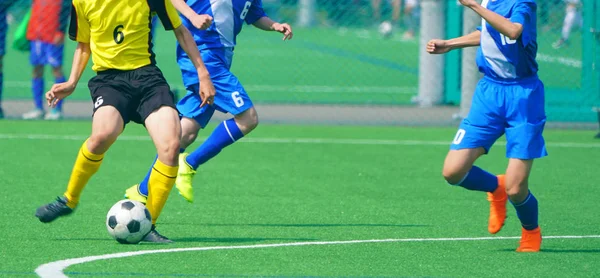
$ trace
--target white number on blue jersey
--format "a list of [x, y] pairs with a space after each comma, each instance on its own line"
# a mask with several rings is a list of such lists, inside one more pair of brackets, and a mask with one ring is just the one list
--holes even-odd
[[457, 145], [460, 144], [464, 137], [466, 132], [464, 129], [459, 129], [457, 132], [453, 141], [453, 144]]
[[235, 104], [238, 108], [244, 105], [244, 100], [240, 97], [240, 93], [236, 91], [231, 94], [232, 100], [233, 100]]
[[509, 38], [502, 34], [500, 34], [501, 38], [502, 44], [503, 45], [515, 44], [517, 41], [518, 40], [514, 40], [510, 39]]
[[243, 20], [245, 19], [247, 15], [252, 4], [252, 2], [250, 1], [246, 1], [244, 8], [240, 15], [240, 19]]

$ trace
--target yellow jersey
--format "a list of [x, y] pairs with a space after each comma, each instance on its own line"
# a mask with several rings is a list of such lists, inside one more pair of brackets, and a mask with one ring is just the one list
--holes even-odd
[[182, 24], [177, 12], [169, 0], [73, 0], [72, 15], [69, 30], [69, 37], [76, 42], [89, 43], [91, 48], [93, 65], [92, 69], [97, 72], [111, 69], [124, 70], [133, 70], [148, 65], [155, 65], [155, 55], [152, 50], [151, 20], [154, 15], [158, 16], [166, 30], [172, 30], [178, 28]]

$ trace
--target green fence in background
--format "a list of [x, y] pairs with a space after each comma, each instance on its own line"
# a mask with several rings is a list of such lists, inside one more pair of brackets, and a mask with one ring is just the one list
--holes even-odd
[[[301, 0], [263, 0], [267, 13], [275, 19], [288, 22], [295, 26], [295, 40], [283, 43], [279, 34], [257, 30], [251, 26], [246, 26], [239, 38], [232, 70], [240, 79], [256, 103], [296, 104], [385, 105], [413, 105], [411, 99], [418, 93], [419, 41], [419, 26], [425, 24], [419, 22], [419, 9], [407, 7], [404, 0], [398, 20], [393, 18], [393, 0], [381, 0], [380, 13], [374, 15], [373, 1], [351, 0], [345, 1], [323, 0], [312, 1], [311, 24], [303, 27], [298, 26]], [[556, 49], [552, 44], [560, 39], [566, 5], [564, 1], [547, 0], [539, 1], [538, 32], [540, 76], [546, 85], [548, 114], [551, 121], [595, 121], [596, 115], [591, 109], [600, 103], [598, 62], [600, 50], [598, 37], [591, 31], [600, 29], [598, 10], [600, 0], [587, 0], [578, 8], [583, 16], [581, 26], [575, 26], [566, 46]], [[31, 68], [27, 54], [9, 48], [4, 59], [5, 99], [30, 99]], [[175, 58], [175, 40], [173, 34], [160, 30], [156, 38], [155, 49], [158, 63], [171, 85], [184, 93]], [[460, 51], [446, 57], [446, 102], [450, 105], [460, 103]], [[456, 5], [457, 0], [449, 0], [445, 3], [447, 22], [445, 27], [447, 35], [459, 35], [462, 30], [461, 23], [462, 7]], [[6, 44], [11, 45], [13, 31], [30, 2], [21, 0], [9, 10], [11, 20]], [[68, 76], [74, 44], [67, 41], [64, 56], [65, 71]], [[88, 87], [82, 84], [70, 99], [89, 99]], [[381, 26], [382, 21], [391, 21], [393, 29], [389, 33]], [[88, 68], [82, 80], [90, 78], [94, 73]], [[52, 79], [48, 68], [46, 82], [50, 87]], [[407, 32], [412, 25], [415, 33]]]

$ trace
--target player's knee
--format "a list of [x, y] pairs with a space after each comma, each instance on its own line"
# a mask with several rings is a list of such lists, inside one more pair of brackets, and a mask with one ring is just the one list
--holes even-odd
[[38, 65], [34, 67], [33, 72], [33, 77], [36, 78], [41, 78], [43, 75], [43, 66]]
[[182, 135], [181, 142], [181, 147], [184, 148], [185, 148], [190, 145], [196, 140], [197, 136], [197, 132], [186, 132], [184, 131]]
[[160, 160], [164, 163], [170, 165], [174, 165], [177, 163], [179, 154], [180, 146], [180, 138], [174, 137], [166, 140], [160, 144], [157, 148], [158, 155]]
[[462, 168], [463, 167], [458, 167], [454, 165], [449, 165], [445, 164], [442, 170], [442, 174], [444, 178], [449, 184], [454, 185], [459, 184], [465, 176], [467, 172], [468, 171]]
[[108, 131], [101, 131], [92, 133], [92, 134], [88, 140], [88, 144], [87, 144], [89, 151], [95, 154], [101, 154], [107, 151], [110, 146], [115, 142], [119, 134], [120, 133], [107, 130]]
[[259, 122], [258, 116], [256, 111], [253, 107], [239, 115], [235, 118], [236, 123], [240, 126], [240, 130], [245, 134], [249, 133], [257, 127]]
[[62, 67], [58, 66], [60, 67], [55, 67], [52, 69], [53, 75], [55, 78], [59, 78], [64, 76], [62, 69]]
[[522, 179], [524, 180], [518, 180], [514, 181], [506, 180], [506, 192], [508, 196], [513, 203], [519, 203], [523, 201], [524, 201], [528, 194], [528, 183], [527, 179]]

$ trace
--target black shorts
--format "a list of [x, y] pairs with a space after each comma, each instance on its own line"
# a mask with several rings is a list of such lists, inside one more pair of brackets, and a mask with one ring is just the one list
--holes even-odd
[[149, 65], [133, 70], [126, 71], [116, 70], [109, 70], [100, 72], [88, 82], [88, 85], [94, 105], [94, 114], [101, 106], [113, 106], [118, 110], [122, 117], [125, 124], [131, 121], [142, 124], [149, 115], [161, 107], [164, 106], [172, 107], [177, 110], [173, 94], [162, 73], [159, 68], [153, 65]]

